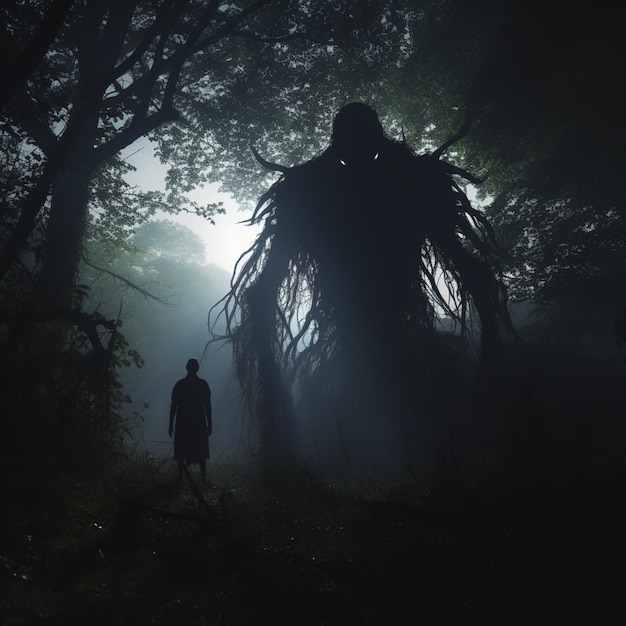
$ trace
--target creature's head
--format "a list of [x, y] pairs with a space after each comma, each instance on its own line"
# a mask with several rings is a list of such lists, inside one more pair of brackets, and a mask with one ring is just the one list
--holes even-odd
[[383, 129], [375, 110], [362, 103], [352, 103], [343, 107], [337, 114], [333, 122], [332, 145], [342, 165], [351, 166], [363, 166], [378, 159], [379, 150], [384, 139]]
[[189, 359], [186, 365], [186, 369], [189, 373], [193, 374], [198, 372], [199, 368], [199, 364], [197, 360], [195, 359]]

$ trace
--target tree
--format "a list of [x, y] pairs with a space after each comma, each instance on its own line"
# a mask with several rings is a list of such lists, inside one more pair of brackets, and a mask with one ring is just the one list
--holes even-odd
[[[79, 386], [65, 377], [67, 360], [97, 365], [101, 381], [112, 371], [114, 350], [123, 348], [115, 322], [98, 316], [86, 317], [80, 307], [86, 290], [76, 281], [85, 237], [97, 238], [102, 250], [125, 246], [132, 231], [159, 208], [196, 211], [209, 218], [221, 209], [217, 204], [199, 208], [186, 200], [185, 193], [206, 180], [219, 180], [230, 169], [231, 181], [252, 179], [258, 171], [250, 159], [246, 176], [238, 176], [250, 140], [256, 139], [283, 115], [294, 125], [309, 112], [324, 107], [347, 86], [330, 79], [339, 63], [342, 77], [349, 74], [348, 66], [379, 67], [403, 30], [402, 2], [387, 3], [371, 0], [353, 8], [349, 2], [286, 0], [255, 0], [236, 2], [188, 0], [111, 1], [76, 0], [71, 6], [49, 0], [36, 0], [26, 5], [15, 2], [0, 8], [6, 26], [0, 41], [7, 65], [17, 68], [4, 76], [11, 84], [0, 113], [2, 210], [0, 249], [2, 372], [9, 384], [24, 385], [12, 405], [17, 412], [23, 399], [36, 397], [42, 385], [51, 388], [51, 402], [31, 406], [33, 418], [55, 424], [65, 416], [67, 402], [79, 401], [68, 391]], [[159, 143], [159, 156], [171, 165], [167, 193], [138, 193], [121, 179], [128, 167], [119, 157], [120, 150], [147, 134]], [[325, 95], [308, 81], [329, 78]], [[50, 382], [48, 373], [53, 371], [62, 383]]]
[[[2, 5], [0, 14], [7, 27], [0, 36], [0, 45], [7, 62], [1, 114], [1, 185], [0, 264], [3, 358], [16, 354], [27, 333], [23, 320], [67, 319], [57, 335], [63, 338], [84, 294], [76, 280], [85, 237], [96, 238], [103, 254], [128, 245], [128, 236], [158, 208], [198, 211], [210, 219], [220, 206], [197, 207], [184, 197], [197, 183], [217, 181], [243, 201], [253, 199], [269, 185], [248, 148], [252, 141], [267, 158], [290, 166], [313, 156], [324, 146], [332, 115], [348, 100], [365, 100], [377, 108], [385, 125], [398, 139], [403, 129], [411, 145], [438, 146], [459, 127], [467, 114], [472, 121], [472, 133], [455, 147], [454, 162], [488, 177], [481, 189], [501, 243], [512, 252], [509, 287], [514, 297], [538, 302], [573, 322], [609, 326], [624, 309], [624, 215], [618, 185], [623, 129], [613, 121], [620, 119], [621, 83], [614, 78], [623, 64], [616, 21], [601, 12], [540, 6], [519, 0], [467, 2], [452, 0], [341, 1], [255, 0], [236, 2], [177, 0], [114, 2], [39, 0]], [[144, 135], [156, 142], [160, 158], [170, 166], [166, 193], [139, 193], [123, 183], [126, 167], [118, 151]]]
[[[4, 115], [5, 135], [15, 138], [23, 158], [29, 158], [26, 191], [12, 209], [14, 224], [7, 234], [0, 265], [2, 277], [12, 267], [45, 208], [47, 213], [40, 282], [40, 300], [52, 308], [70, 306], [86, 216], [91, 181], [124, 147], [169, 123], [168, 130], [159, 139], [163, 159], [180, 162], [168, 181], [171, 192], [186, 191], [210, 176], [236, 166], [243, 144], [278, 111], [300, 106], [305, 76], [326, 74], [343, 59], [336, 47], [347, 46], [350, 55], [375, 47], [364, 37], [381, 37], [385, 32], [368, 33], [382, 13], [391, 16], [395, 13], [378, 2], [365, 3], [357, 11], [343, 3], [258, 0], [238, 3], [182, 1], [144, 2], [75, 2], [62, 28], [30, 77], [6, 105]], [[382, 54], [375, 50], [364, 56], [369, 64]], [[39, 2], [34, 5], [43, 16], [49, 3]], [[12, 21], [23, 28], [17, 7]], [[239, 135], [234, 151], [231, 144], [234, 133]], [[194, 156], [181, 148], [194, 145]], [[308, 88], [311, 107], [313, 88]], [[366, 9], [375, 10], [366, 19]]]
[[619, 25], [608, 12], [579, 6], [563, 10], [559, 2], [549, 6], [519, 1], [466, 3], [454, 0], [446, 3], [413, 2], [418, 18], [411, 23], [413, 50], [397, 74], [393, 98], [410, 134], [431, 123], [426, 139], [438, 144], [467, 114], [473, 123], [469, 136], [457, 146], [458, 160], [473, 171], [488, 175], [480, 194], [491, 203], [487, 210], [503, 246], [512, 253], [508, 267], [510, 292], [514, 299], [534, 301], [550, 312], [549, 336], [560, 330], [569, 335], [606, 330], [626, 306], [624, 281], [626, 256], [623, 235], [626, 217], [618, 183], [624, 134], [621, 118], [622, 83], [614, 78], [624, 72], [624, 57], [619, 46]]

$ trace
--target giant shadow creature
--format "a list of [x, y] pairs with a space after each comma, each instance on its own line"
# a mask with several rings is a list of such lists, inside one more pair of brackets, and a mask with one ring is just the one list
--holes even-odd
[[[363, 103], [352, 103], [341, 109], [334, 119], [330, 146], [317, 157], [291, 168], [266, 162], [255, 150], [255, 157], [265, 166], [283, 174], [260, 199], [250, 221], [264, 226], [253, 247], [239, 260], [243, 265], [233, 278], [232, 289], [221, 303], [234, 351], [237, 373], [250, 410], [256, 416], [260, 441], [266, 454], [273, 457], [289, 450], [295, 396], [325, 411], [337, 410], [376, 414], [378, 420], [417, 420], [431, 390], [433, 378], [447, 372], [461, 346], [475, 351], [483, 369], [494, 363], [500, 345], [510, 332], [504, 287], [497, 279], [499, 250], [492, 229], [483, 215], [472, 206], [454, 177], [479, 182], [468, 173], [439, 159], [461, 133], [430, 155], [418, 156], [405, 144], [387, 138], [375, 111]], [[325, 396], [335, 399], [325, 405], [320, 398]]]

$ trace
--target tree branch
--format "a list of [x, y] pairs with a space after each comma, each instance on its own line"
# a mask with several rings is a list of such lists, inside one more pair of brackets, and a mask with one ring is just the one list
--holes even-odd
[[[138, 122], [133, 121], [129, 127], [119, 133], [106, 144], [96, 149], [96, 153], [100, 161], [111, 157], [137, 139], [166, 122], [178, 119], [179, 115], [173, 104], [174, 97], [178, 92], [177, 88], [183, 65], [193, 54], [219, 40], [231, 33], [233, 29], [251, 14], [275, 0], [257, 0], [234, 16], [226, 20], [225, 24], [200, 45], [198, 41], [212, 20], [219, 4], [216, 0], [212, 0], [207, 7], [183, 45], [178, 48], [168, 59], [158, 63], [155, 58], [155, 63], [143, 82], [149, 85], [143, 87], [144, 95], [142, 104], [144, 109], [147, 109], [152, 88], [158, 76], [169, 72], [160, 110], [156, 113]], [[135, 82], [133, 91], [137, 90], [139, 81]]]
[[160, 304], [167, 305], [166, 301], [150, 293], [132, 282], [128, 279], [110, 270], [97, 266], [89, 261], [83, 253], [82, 258], [83, 262], [90, 267], [98, 271], [105, 273], [122, 282], [146, 298], [157, 302]]
[[114, 73], [115, 77], [118, 78], [128, 72], [142, 57], [159, 34], [163, 35], [165, 30], [163, 27], [172, 25], [180, 15], [184, 4], [179, 3], [178, 7], [173, 8], [173, 0], [169, 1], [158, 7], [154, 22], [145, 30], [139, 44], [131, 54], [115, 68]]
[[0, 83], [3, 87], [0, 97], [0, 107], [4, 105], [26, 81], [47, 52], [62, 26], [73, 4], [73, 0], [53, 0], [40, 25], [18, 59], [4, 71], [0, 75]]
[[295, 33], [278, 37], [265, 37], [249, 31], [243, 30], [233, 30], [230, 34], [237, 37], [253, 40], [257, 42], [270, 44], [283, 43], [295, 41], [303, 41], [321, 44], [338, 44], [333, 37], [323, 38], [305, 33]]
[[273, 0], [256, 0], [245, 8], [241, 10], [238, 14], [226, 19], [222, 26], [204, 41], [199, 42], [194, 51], [194, 53], [205, 49], [221, 39], [234, 33], [236, 26], [243, 22], [248, 16], [253, 14], [264, 6], [275, 1]]
[[83, 311], [76, 309], [54, 309], [45, 311], [33, 311], [23, 312], [19, 315], [8, 315], [0, 312], [0, 319], [7, 322], [22, 325], [34, 322], [49, 322], [59, 320], [64, 320], [74, 326], [77, 326], [83, 330], [87, 336], [95, 352], [98, 356], [106, 355], [107, 351], [102, 344], [97, 332], [98, 327], [101, 326], [107, 330], [115, 331], [117, 326], [115, 321], [107, 319], [97, 314], [89, 314]]

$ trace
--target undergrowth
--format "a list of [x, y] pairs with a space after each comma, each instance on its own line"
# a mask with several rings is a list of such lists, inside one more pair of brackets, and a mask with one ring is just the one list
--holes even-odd
[[622, 530], [625, 519], [616, 497], [624, 474], [616, 468], [598, 467], [584, 477], [553, 473], [541, 479], [529, 473], [525, 484], [506, 481], [521, 470], [499, 460], [497, 467], [484, 463], [460, 473], [444, 468], [425, 477], [406, 467], [398, 480], [331, 479], [299, 465], [268, 484], [266, 471], [254, 461], [210, 463], [210, 485], [200, 489], [196, 467], [190, 468], [185, 483], [178, 485], [173, 462], [144, 455], [121, 456], [96, 477], [74, 477], [53, 489], [55, 497], [29, 503], [28, 493], [6, 513], [2, 534], [2, 623], [7, 625], [90, 624], [237, 625], [283, 623], [304, 624], [407, 624], [526, 623], [538, 609], [559, 619], [589, 611], [596, 620], [603, 612], [621, 610], [620, 590], [625, 583], [620, 563], [625, 551]]

